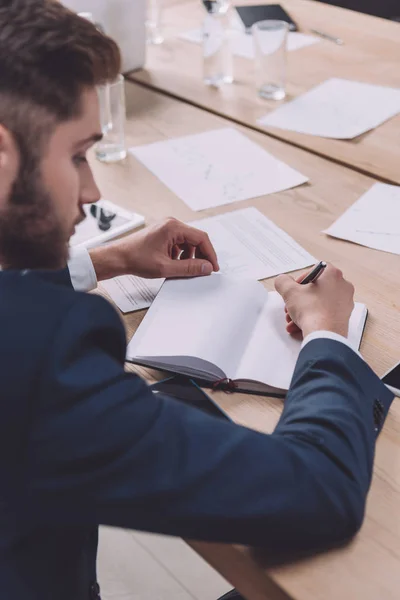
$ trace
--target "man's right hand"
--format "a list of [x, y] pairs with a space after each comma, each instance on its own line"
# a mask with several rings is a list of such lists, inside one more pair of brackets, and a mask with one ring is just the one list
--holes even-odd
[[354, 286], [349, 282], [345, 280], [341, 271], [329, 264], [325, 270], [315, 283], [302, 285], [287, 275], [280, 275], [275, 282], [275, 288], [284, 300], [287, 312], [287, 331], [292, 334], [301, 330], [304, 337], [316, 331], [325, 330], [335, 332], [347, 338], [349, 321], [354, 305]]

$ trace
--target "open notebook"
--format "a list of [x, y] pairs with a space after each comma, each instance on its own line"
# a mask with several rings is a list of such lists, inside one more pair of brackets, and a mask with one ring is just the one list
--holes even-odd
[[[288, 390], [301, 347], [301, 341], [288, 335], [285, 328], [284, 303], [277, 292], [268, 292], [259, 282], [235, 280], [223, 275], [215, 274], [208, 277], [185, 280], [172, 280], [165, 282], [128, 346], [127, 360], [142, 365], [185, 375], [213, 383], [228, 379], [235, 381], [237, 390], [282, 394]], [[367, 314], [366, 305], [356, 304], [350, 321], [349, 338], [357, 349], [361, 341]]]

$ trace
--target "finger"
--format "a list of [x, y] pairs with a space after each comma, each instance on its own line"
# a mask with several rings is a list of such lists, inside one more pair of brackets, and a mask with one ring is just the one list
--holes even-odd
[[208, 236], [205, 232], [178, 222], [178, 236], [177, 243], [182, 244], [187, 243], [197, 247], [206, 260], [211, 263], [214, 271], [219, 271], [219, 266], [215, 250]]
[[303, 273], [295, 279], [296, 283], [300, 283], [311, 273], [314, 268], [314, 267], [308, 271], [304, 273]]
[[171, 254], [171, 258], [174, 260], [177, 260], [181, 258], [183, 252], [181, 248], [177, 245], [175, 244], [172, 248]]
[[181, 250], [180, 258], [181, 260], [186, 259], [192, 259], [196, 258], [196, 247], [191, 244], [184, 244], [180, 246]]
[[281, 275], [276, 278], [275, 283], [275, 288], [278, 293], [285, 299], [290, 291], [296, 284], [292, 277], [285, 275]]
[[289, 334], [293, 335], [298, 333], [302, 331], [300, 329], [293, 321], [286, 326], [286, 330]]
[[286, 327], [287, 329], [289, 325], [290, 326], [295, 325], [297, 327], [291, 317], [289, 313], [286, 313], [285, 317], [286, 323]]
[[171, 259], [167, 261], [163, 270], [166, 278], [207, 276], [211, 274], [213, 270], [213, 266], [209, 261], [201, 259], [189, 259], [173, 260]]

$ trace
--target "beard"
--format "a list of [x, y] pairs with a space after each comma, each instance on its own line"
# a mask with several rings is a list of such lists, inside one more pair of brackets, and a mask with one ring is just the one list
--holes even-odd
[[46, 190], [41, 179], [39, 161], [32, 156], [21, 158], [21, 165], [16, 179], [13, 185], [7, 205], [0, 213], [0, 262], [3, 269], [14, 269], [18, 270], [33, 269], [59, 269], [65, 266], [68, 259], [68, 245], [62, 225], [58, 220], [54, 210], [50, 195]]

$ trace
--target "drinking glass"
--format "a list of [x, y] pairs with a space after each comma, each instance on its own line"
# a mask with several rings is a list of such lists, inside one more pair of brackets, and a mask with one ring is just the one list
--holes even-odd
[[231, 19], [231, 7], [230, 0], [216, 0], [206, 5], [207, 11], [203, 24], [203, 79], [206, 84], [211, 86], [218, 87], [224, 84], [233, 82], [233, 59], [232, 55], [230, 23]]
[[162, 28], [162, 0], [147, 0], [147, 16], [146, 25], [147, 39], [147, 43], [157, 45], [162, 43], [164, 39]]
[[116, 162], [125, 158], [127, 154], [125, 138], [125, 128], [126, 116], [124, 79], [122, 75], [119, 75], [115, 82], [97, 87], [100, 110], [100, 121], [103, 135], [103, 139], [96, 145], [95, 152], [97, 159], [103, 162]]
[[252, 26], [252, 31], [255, 50], [256, 72], [256, 81], [259, 96], [266, 99], [280, 100], [284, 98], [286, 94], [285, 90], [286, 84], [286, 67], [287, 39], [289, 27], [287, 22], [276, 20], [269, 20], [256, 23]]

